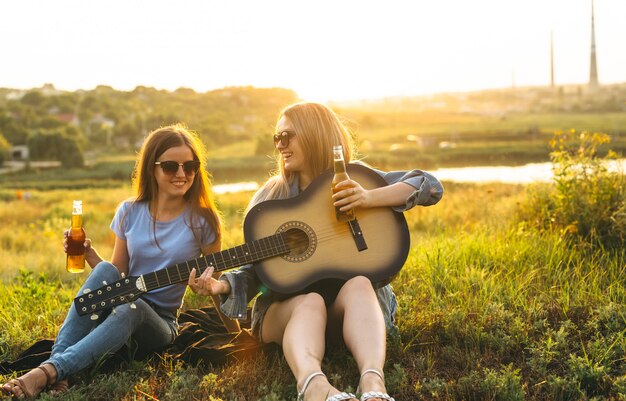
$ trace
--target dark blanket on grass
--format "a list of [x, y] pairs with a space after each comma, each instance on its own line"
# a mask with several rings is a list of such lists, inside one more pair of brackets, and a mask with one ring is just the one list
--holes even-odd
[[[243, 330], [238, 333], [228, 333], [213, 306], [185, 311], [179, 316], [180, 332], [174, 343], [159, 351], [160, 354], [169, 355], [193, 365], [201, 364], [212, 365], [217, 365], [250, 357], [265, 347], [254, 338], [249, 332], [250, 323], [249, 319], [240, 322]], [[0, 373], [6, 374], [16, 371], [22, 371], [34, 368], [49, 358], [54, 339], [41, 339], [20, 354], [16, 360], [0, 362]], [[132, 352], [125, 346], [105, 361], [100, 371], [113, 371], [122, 363], [134, 359], [142, 359], [150, 355]]]

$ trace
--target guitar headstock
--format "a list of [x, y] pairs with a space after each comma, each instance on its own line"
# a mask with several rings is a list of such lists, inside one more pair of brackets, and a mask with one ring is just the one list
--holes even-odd
[[109, 284], [106, 284], [97, 289], [88, 291], [74, 299], [74, 304], [78, 315], [83, 316], [89, 314], [96, 314], [101, 311], [107, 309], [133, 301], [141, 296], [145, 291], [140, 290], [138, 282], [141, 278], [131, 276], [119, 280]]

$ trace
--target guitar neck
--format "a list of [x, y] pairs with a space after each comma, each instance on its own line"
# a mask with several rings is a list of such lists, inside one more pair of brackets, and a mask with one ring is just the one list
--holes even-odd
[[238, 246], [181, 263], [170, 266], [164, 269], [142, 275], [146, 291], [150, 291], [173, 284], [188, 281], [192, 269], [196, 268], [196, 276], [200, 276], [208, 267], [214, 267], [215, 271], [217, 272], [237, 267], [245, 264], [252, 263], [268, 258], [288, 253], [290, 249], [283, 232], [273, 235]]

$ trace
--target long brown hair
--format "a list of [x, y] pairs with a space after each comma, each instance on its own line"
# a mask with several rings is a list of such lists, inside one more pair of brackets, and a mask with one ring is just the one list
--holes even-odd
[[[215, 205], [211, 192], [211, 186], [208, 172], [206, 170], [206, 148], [196, 133], [190, 130], [181, 123], [159, 128], [148, 134], [139, 153], [135, 166], [132, 182], [134, 191], [136, 195], [135, 202], [149, 202], [156, 206], [153, 202], [158, 202], [158, 187], [155, 175], [155, 162], [164, 152], [173, 147], [186, 146], [192, 151], [194, 159], [200, 162], [200, 167], [189, 190], [185, 193], [184, 198], [191, 205], [191, 220], [189, 224], [199, 242], [200, 236], [196, 229], [202, 225], [195, 224], [198, 215], [203, 217], [209, 224], [215, 233], [217, 242], [221, 240], [222, 230], [222, 223], [220, 215]], [[156, 220], [153, 221], [154, 229], [156, 231]]]
[[[309, 171], [316, 177], [326, 170], [332, 168], [333, 164], [332, 147], [336, 145], [343, 145], [344, 159], [348, 163], [352, 158], [354, 150], [350, 132], [335, 112], [327, 106], [319, 103], [307, 102], [299, 102], [291, 105], [282, 110], [279, 115], [277, 121], [284, 116], [289, 120], [300, 142], [304, 154], [309, 155], [306, 161]], [[261, 201], [269, 199], [282, 199], [289, 196], [289, 187], [295, 177], [289, 172], [285, 171], [283, 158], [277, 153], [276, 158], [276, 174], [268, 179], [262, 189], [255, 194], [248, 208]]]

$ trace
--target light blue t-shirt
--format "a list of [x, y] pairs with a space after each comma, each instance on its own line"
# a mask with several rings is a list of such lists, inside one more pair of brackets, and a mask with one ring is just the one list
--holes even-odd
[[[163, 222], [156, 221], [156, 237], [159, 245], [155, 244], [154, 227], [154, 221], [148, 210], [148, 202], [140, 202], [124, 201], [118, 208], [110, 226], [114, 233], [121, 239], [126, 241], [129, 254], [129, 275], [136, 276], [148, 273], [196, 258], [202, 255], [201, 248], [215, 241], [215, 234], [206, 220], [199, 216], [194, 216], [194, 231], [190, 226], [190, 206], [174, 220]], [[187, 283], [183, 282], [154, 290], [143, 295], [143, 299], [152, 302], [159, 307], [173, 311], [181, 307]], [[194, 235], [195, 230], [200, 242]]]

